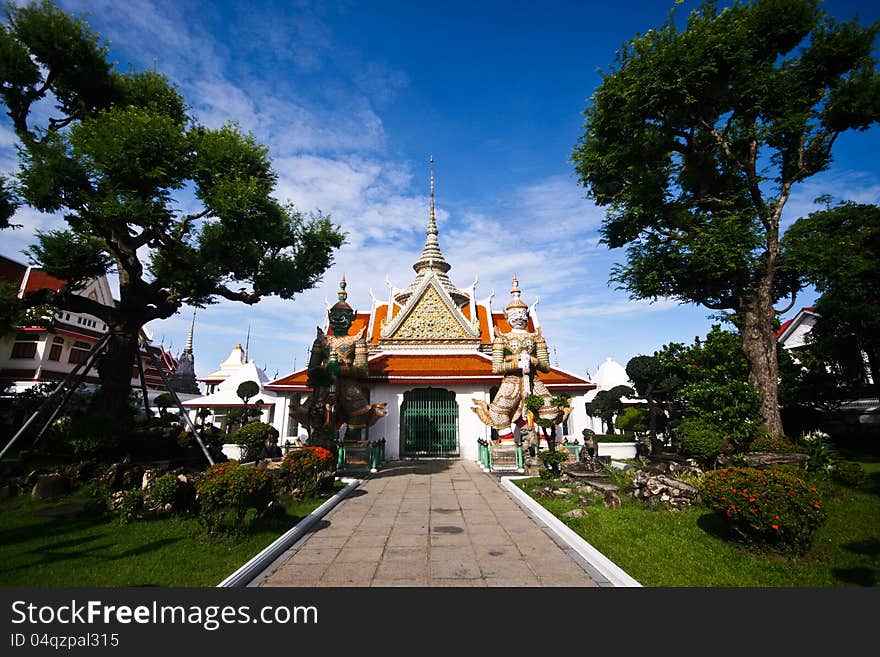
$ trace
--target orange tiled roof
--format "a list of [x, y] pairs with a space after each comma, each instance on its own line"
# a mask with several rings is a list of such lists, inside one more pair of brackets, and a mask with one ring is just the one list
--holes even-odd
[[[474, 353], [469, 354], [420, 355], [410, 354], [383, 354], [369, 361], [369, 379], [374, 382], [385, 382], [403, 384], [450, 383], [477, 382], [493, 384], [500, 382], [502, 376], [491, 373], [491, 360], [485, 356]], [[551, 389], [593, 389], [595, 385], [585, 380], [552, 367], [549, 373], [541, 374], [541, 380]], [[269, 383], [266, 388], [270, 390], [307, 390], [307, 371], [303, 369]]]

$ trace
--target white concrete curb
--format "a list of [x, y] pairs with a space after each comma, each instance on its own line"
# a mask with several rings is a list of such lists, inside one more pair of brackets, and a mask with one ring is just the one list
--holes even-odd
[[528, 477], [501, 477], [501, 486], [543, 522], [574, 550], [581, 557], [588, 563], [614, 587], [641, 587], [642, 585], [610, 560], [513, 483], [513, 480], [523, 479]]
[[347, 482], [347, 486], [322, 504], [293, 527], [217, 585], [217, 588], [224, 587], [245, 587], [277, 558], [304, 535], [314, 524], [360, 485], [361, 480], [344, 478], [340, 481]]

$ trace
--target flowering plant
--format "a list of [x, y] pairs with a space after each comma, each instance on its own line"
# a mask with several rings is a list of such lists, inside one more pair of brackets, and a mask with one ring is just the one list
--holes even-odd
[[312, 495], [320, 488], [322, 481], [330, 476], [335, 470], [335, 462], [331, 450], [318, 446], [306, 446], [287, 453], [282, 461], [281, 470], [285, 477], [290, 488], [297, 491], [304, 496]]
[[245, 520], [249, 509], [256, 509], [256, 517], [262, 516], [276, 497], [276, 478], [266, 470], [241, 465], [236, 461], [215, 464], [206, 470], [197, 485], [197, 499], [200, 509], [200, 519], [210, 533], [222, 532], [236, 534], [244, 533], [247, 528]]
[[826, 515], [817, 489], [794, 472], [778, 469], [727, 468], [705, 473], [699, 490], [704, 504], [718, 512], [729, 529], [740, 538], [752, 543], [769, 546], [781, 551], [802, 552], [809, 548], [815, 533], [825, 520]]
[[784, 437], [772, 437], [768, 435], [764, 435], [753, 440], [748, 448], [749, 452], [793, 453], [800, 451], [798, 446], [790, 440]]

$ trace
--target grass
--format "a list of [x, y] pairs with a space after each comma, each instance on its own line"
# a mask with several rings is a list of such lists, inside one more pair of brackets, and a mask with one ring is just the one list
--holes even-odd
[[57, 587], [87, 586], [186, 587], [214, 586], [254, 556], [343, 487], [338, 481], [333, 490], [322, 497], [288, 503], [284, 517], [264, 519], [242, 540], [203, 537], [198, 520], [193, 517], [172, 517], [152, 518], [121, 524], [116, 516], [91, 514], [81, 507], [88, 499], [81, 493], [45, 502], [34, 503], [25, 495], [0, 503], [0, 586]]
[[[607, 509], [600, 503], [588, 507], [584, 518], [561, 518], [562, 514], [577, 506], [568, 499], [537, 500], [547, 509], [644, 586], [657, 587], [835, 587], [880, 585], [880, 459], [872, 457], [859, 462], [868, 474], [868, 481], [858, 490], [834, 484], [826, 501], [828, 520], [817, 533], [812, 548], [802, 557], [789, 557], [776, 554], [755, 554], [724, 538], [722, 524], [712, 512], [699, 507], [677, 512], [649, 509], [630, 496], [621, 495], [621, 509]], [[538, 478], [518, 481], [528, 493], [547, 484]]]

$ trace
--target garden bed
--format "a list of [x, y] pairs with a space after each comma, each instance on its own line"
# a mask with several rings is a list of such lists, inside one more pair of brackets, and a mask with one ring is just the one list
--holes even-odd
[[82, 492], [45, 502], [32, 502], [26, 495], [0, 502], [0, 585], [37, 587], [108, 586], [214, 586], [266, 547], [345, 486], [337, 481], [332, 490], [310, 499], [286, 502], [284, 516], [261, 519], [247, 536], [237, 539], [204, 536], [202, 527], [194, 516], [175, 517], [157, 516], [122, 524], [115, 515], [90, 513], [89, 498]]
[[[563, 517], [578, 505], [564, 496], [546, 499], [533, 495], [539, 503], [645, 587], [812, 587], [875, 586], [880, 584], [880, 462], [861, 461], [870, 478], [865, 485], [857, 489], [833, 485], [826, 503], [828, 521], [818, 530], [811, 549], [799, 558], [770, 553], [756, 554], [724, 539], [721, 524], [715, 514], [702, 507], [673, 512], [647, 508], [631, 496], [621, 494], [621, 509], [605, 508], [601, 502], [588, 506], [583, 517]], [[530, 494], [548, 485], [546, 480], [527, 479], [515, 482]]]

